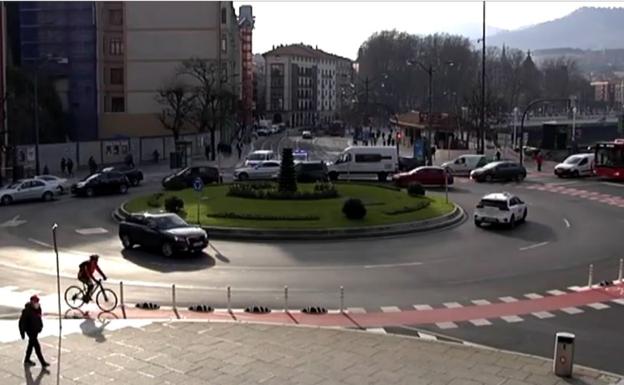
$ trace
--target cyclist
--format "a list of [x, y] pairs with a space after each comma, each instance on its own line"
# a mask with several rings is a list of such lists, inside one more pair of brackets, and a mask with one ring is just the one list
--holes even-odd
[[107, 278], [98, 265], [98, 261], [99, 257], [97, 254], [93, 254], [88, 258], [90, 259], [79, 264], [78, 280], [85, 284], [87, 287], [87, 292], [84, 298], [84, 302], [87, 303], [90, 301], [92, 292], [95, 286], [94, 282], [95, 280], [94, 274], [96, 270], [101, 275], [104, 280], [107, 280]]

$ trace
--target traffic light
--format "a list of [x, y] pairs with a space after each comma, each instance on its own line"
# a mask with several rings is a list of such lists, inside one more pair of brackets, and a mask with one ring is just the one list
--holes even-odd
[[402, 133], [399, 129], [399, 131], [397, 131], [396, 135], [396, 139], [399, 140], [402, 138]]

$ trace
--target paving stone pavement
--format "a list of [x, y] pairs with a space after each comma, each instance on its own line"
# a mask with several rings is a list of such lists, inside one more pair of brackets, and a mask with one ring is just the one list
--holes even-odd
[[[108, 332], [104, 324], [90, 330], [63, 336], [61, 347], [61, 385], [91, 384], [95, 385], [117, 383], [126, 385], [205, 384], [299, 384], [303, 385], [334, 384], [487, 385], [491, 384], [508, 385], [532, 384], [537, 385], [580, 384], [592, 385], [615, 384], [623, 379], [588, 369], [576, 367], [574, 379], [561, 379], [551, 374], [551, 362], [547, 360], [477, 347], [421, 340], [406, 337], [337, 329], [275, 326], [259, 324], [188, 322], [155, 323], [140, 327], [127, 327]], [[25, 343], [20, 341], [0, 345], [0, 385], [56, 385], [58, 337], [50, 336], [42, 339], [44, 354], [52, 364], [49, 373], [42, 372], [39, 366], [27, 369], [22, 366]]]

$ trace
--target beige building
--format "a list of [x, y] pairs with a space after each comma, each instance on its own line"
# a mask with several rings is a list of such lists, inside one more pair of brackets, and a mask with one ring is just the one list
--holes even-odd
[[158, 90], [174, 80], [177, 72], [184, 60], [195, 58], [220, 62], [224, 87], [229, 87], [240, 96], [240, 83], [236, 78], [240, 72], [240, 42], [237, 20], [232, 1], [200, 2], [174, 1], [153, 2], [132, 1], [128, 2], [98, 2], [99, 69], [98, 104], [100, 120], [100, 137], [167, 135], [172, 134], [163, 128], [157, 117], [163, 108], [156, 100]]

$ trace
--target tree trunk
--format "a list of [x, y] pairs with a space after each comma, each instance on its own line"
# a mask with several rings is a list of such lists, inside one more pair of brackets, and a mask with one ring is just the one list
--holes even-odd
[[210, 134], [211, 151], [210, 152], [210, 160], [213, 161], [216, 159], [216, 143], [215, 127], [211, 127]]

